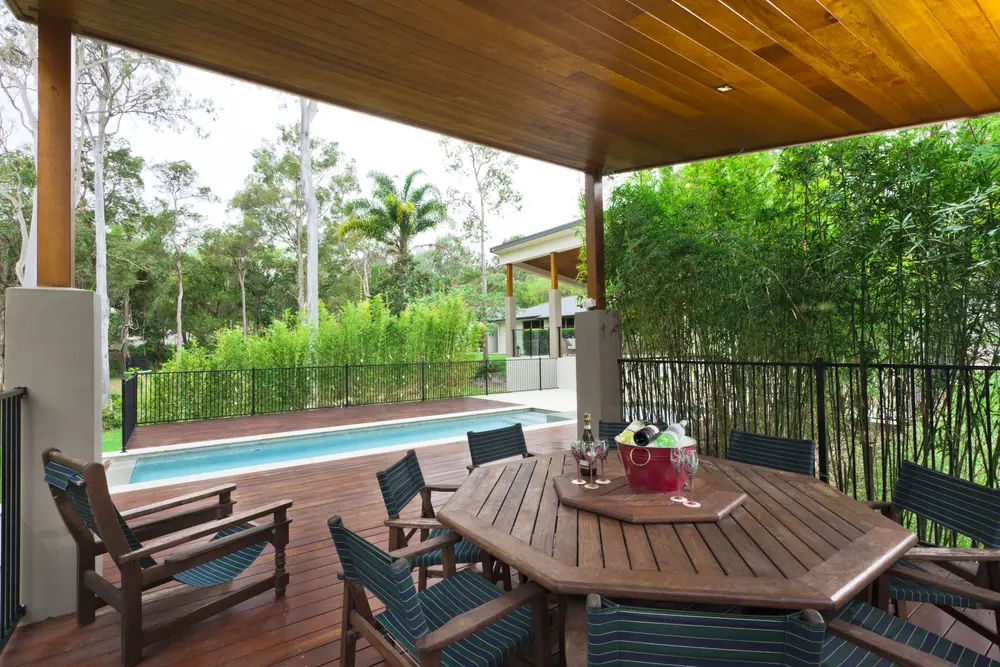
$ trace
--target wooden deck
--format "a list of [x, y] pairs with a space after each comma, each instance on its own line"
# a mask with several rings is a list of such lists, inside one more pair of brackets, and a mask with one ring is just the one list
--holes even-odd
[[474, 398], [458, 398], [433, 401], [321, 409], [275, 414], [142, 426], [138, 426], [128, 445], [130, 451], [143, 448], [211, 440], [268, 434], [300, 430], [368, 423], [378, 421], [413, 418], [517, 406], [516, 403]]
[[[225, 479], [237, 483], [237, 510], [284, 497], [294, 500], [288, 562], [291, 581], [285, 598], [276, 602], [272, 595], [262, 595], [173, 638], [147, 648], [143, 667], [181, 666], [186, 667], [262, 667], [268, 665], [307, 667], [338, 664], [342, 587], [336, 578], [340, 563], [325, 523], [329, 515], [342, 514], [346, 525], [386, 548], [388, 534], [382, 523], [386, 516], [374, 474], [400, 457], [397, 453], [360, 457], [303, 467], [288, 468]], [[94, 624], [79, 629], [70, 615], [19, 628], [0, 658], [0, 667], [116, 666], [120, 664], [118, 614], [104, 608]], [[464, 479], [469, 458], [465, 442], [417, 449], [421, 465], [428, 482], [458, 481]], [[999, 659], [1000, 651], [932, 607], [917, 608], [910, 620]], [[220, 593], [225, 588], [194, 591], [174, 587], [154, 595], [148, 622], [160, 622]], [[573, 435], [574, 427], [570, 425], [528, 432], [529, 449], [540, 454], [560, 450]], [[120, 508], [133, 507], [212, 485], [214, 481], [116, 495]], [[243, 577], [263, 577], [273, 569], [273, 560], [269, 549]], [[368, 647], [358, 653], [358, 666], [381, 664], [377, 655]], [[106, 562], [104, 571], [113, 577], [115, 570]], [[441, 494], [435, 504], [442, 504], [448, 498]]]

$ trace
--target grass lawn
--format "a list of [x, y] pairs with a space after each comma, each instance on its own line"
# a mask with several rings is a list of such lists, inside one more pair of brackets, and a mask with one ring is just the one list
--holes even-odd
[[102, 452], [121, 452], [122, 434], [122, 429], [116, 429], [111, 431], [106, 431], [102, 433]]

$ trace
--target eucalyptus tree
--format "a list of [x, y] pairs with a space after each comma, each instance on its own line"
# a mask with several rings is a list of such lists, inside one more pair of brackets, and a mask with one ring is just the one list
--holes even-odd
[[300, 126], [300, 174], [306, 220], [307, 240], [306, 282], [306, 314], [308, 322], [315, 327], [319, 322], [319, 271], [318, 267], [319, 253], [318, 205], [314, 186], [312, 170], [311, 131], [312, 123], [317, 111], [317, 103], [303, 98], [300, 102], [301, 115]]
[[4, 387], [5, 301], [6, 288], [22, 283], [27, 244], [27, 220], [32, 217], [33, 203], [32, 197], [35, 185], [34, 157], [27, 147], [9, 148], [6, 134], [0, 128], [0, 387]]
[[254, 265], [259, 263], [259, 255], [265, 249], [263, 228], [253, 219], [245, 215], [241, 222], [222, 230], [214, 230], [206, 234], [203, 254], [222, 257], [230, 264], [240, 290], [240, 306], [243, 333], [245, 337], [250, 331], [247, 306], [247, 279], [248, 273]]
[[481, 293], [486, 296], [488, 289], [487, 279], [488, 267], [486, 243], [487, 239], [487, 216], [499, 215], [503, 209], [510, 207], [520, 210], [521, 195], [514, 185], [513, 179], [518, 166], [515, 156], [492, 148], [467, 142], [443, 138], [441, 144], [445, 154], [447, 170], [471, 186], [469, 190], [449, 189], [448, 194], [451, 206], [457, 213], [462, 222], [466, 232], [478, 242], [480, 250]]
[[184, 279], [183, 264], [185, 252], [203, 232], [200, 226], [203, 217], [193, 209], [192, 204], [197, 201], [213, 201], [217, 199], [208, 187], [198, 184], [198, 174], [188, 161], [175, 161], [159, 163], [153, 167], [158, 183], [158, 190], [165, 196], [165, 200], [161, 200], [161, 206], [164, 210], [166, 223], [163, 233], [163, 238], [173, 252], [174, 260], [174, 269], [177, 281], [175, 345], [175, 353], [179, 355], [183, 347], [183, 337], [184, 331], [182, 314], [184, 291]]

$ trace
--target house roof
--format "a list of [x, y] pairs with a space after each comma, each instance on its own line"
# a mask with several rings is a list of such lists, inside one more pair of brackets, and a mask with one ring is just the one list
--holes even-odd
[[751, 0], [535, 2], [531, 0], [468, 0], [297, 2], [278, 0], [6, 0], [17, 17], [35, 22], [40, 8], [85, 35], [307, 97], [587, 172], [618, 172], [716, 157], [1000, 111], [1000, 7], [966, 0], [864, 0], [755, 2]]
[[[527, 308], [518, 308], [516, 312], [516, 320], [544, 319], [549, 317], [549, 304], [546, 302], [541, 304]], [[586, 309], [578, 305], [578, 297], [574, 296], [566, 296], [561, 298], [561, 308], [563, 317], [572, 316], [578, 313], [586, 311]], [[489, 321], [503, 321], [505, 317], [501, 314], [491, 317]]]
[[496, 253], [500, 252], [545, 238], [567, 230], [571, 230], [584, 224], [582, 219], [576, 219], [562, 225], [540, 231], [526, 236], [522, 236], [505, 242], [491, 248], [491, 252]]

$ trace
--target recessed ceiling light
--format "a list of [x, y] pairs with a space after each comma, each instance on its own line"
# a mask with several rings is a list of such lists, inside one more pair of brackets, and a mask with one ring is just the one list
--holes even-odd
[[734, 90], [733, 86], [729, 84], [721, 84], [715, 88], [718, 92], [726, 93], [730, 92]]

